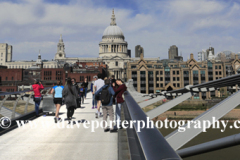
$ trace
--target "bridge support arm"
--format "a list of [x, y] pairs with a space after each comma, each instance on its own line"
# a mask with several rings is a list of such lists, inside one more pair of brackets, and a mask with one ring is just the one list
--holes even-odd
[[213, 151], [220, 149], [221, 149], [234, 146], [240, 144], [240, 134], [237, 134], [230, 136], [219, 139], [204, 143], [190, 147], [179, 150], [176, 152], [183, 158], [184, 158], [196, 155]]
[[[233, 109], [240, 104], [240, 91], [239, 91], [228, 98], [217, 104], [191, 121], [190, 124], [185, 124], [185, 125], [181, 127], [186, 130], [183, 132], [179, 132], [178, 129], [173, 132], [165, 137], [166, 139], [173, 148], [173, 149], [177, 150], [196, 136], [203, 131], [203, 122], [208, 122], [208, 124], [212, 125], [213, 118], [213, 116], [216, 121], [229, 112]], [[201, 125], [201, 127], [193, 127], [197, 124], [195, 123], [200, 123]]]
[[193, 93], [189, 92], [187, 93], [186, 93], [168, 102], [161, 105], [154, 109], [153, 109], [146, 113], [149, 118], [152, 119], [156, 117], [161, 114], [177, 105], [187, 99], [191, 97], [193, 95], [191, 94]]
[[165, 96], [160, 96], [155, 98], [139, 103], [138, 105], [142, 108], [146, 107], [147, 106], [157, 102], [165, 98]]

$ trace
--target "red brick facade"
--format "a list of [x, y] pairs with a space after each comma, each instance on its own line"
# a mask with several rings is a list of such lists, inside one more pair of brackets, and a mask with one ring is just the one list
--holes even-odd
[[85, 78], [88, 78], [88, 81], [92, 81], [93, 77], [99, 73], [103, 73], [104, 76], [107, 76], [108, 72], [107, 71], [107, 65], [98, 63], [89, 62], [79, 63], [78, 61], [78, 64], [73, 66], [69, 68], [69, 71], [66, 71], [62, 68], [51, 68], [21, 69], [12, 69], [0, 68], [0, 91], [5, 91], [10, 92], [17, 91], [17, 86], [22, 85], [30, 85], [34, 83], [34, 79], [38, 79], [41, 80], [43, 85], [47, 87], [48, 86], [52, 86], [56, 84], [58, 80], [61, 80], [64, 85], [65, 83], [65, 79], [68, 77], [75, 78], [77, 82], [83, 82]]
[[1, 82], [8, 81], [8, 82], [11, 81], [22, 81], [23, 71], [23, 69], [0, 69], [0, 85], [1, 83]]

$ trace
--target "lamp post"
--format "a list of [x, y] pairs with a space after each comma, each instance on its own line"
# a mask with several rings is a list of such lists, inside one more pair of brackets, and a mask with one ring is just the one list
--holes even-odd
[[[231, 95], [230, 88], [231, 90], [231, 86], [228, 86], [229, 96]], [[232, 70], [228, 69], [228, 78], [231, 74], [231, 71]]]

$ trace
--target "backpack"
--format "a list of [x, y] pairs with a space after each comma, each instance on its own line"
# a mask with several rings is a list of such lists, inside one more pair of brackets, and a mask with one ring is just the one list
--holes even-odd
[[109, 91], [108, 89], [110, 85], [108, 85], [108, 87], [103, 88], [101, 92], [101, 98], [100, 99], [102, 103], [102, 105], [106, 105], [109, 104], [110, 100], [111, 100], [111, 96], [112, 96]]

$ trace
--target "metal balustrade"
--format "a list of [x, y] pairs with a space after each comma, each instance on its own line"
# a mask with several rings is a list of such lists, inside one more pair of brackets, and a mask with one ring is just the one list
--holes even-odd
[[[202, 92], [205, 96], [205, 92], [214, 91], [218, 88], [228, 86], [234, 86], [240, 84], [240, 74], [216, 80], [195, 85], [189, 85], [184, 88], [167, 92], [162, 92], [158, 94], [152, 94], [157, 96], [153, 98], [149, 95], [142, 95], [142, 97], [149, 97], [147, 101], [143, 101], [138, 104], [134, 103], [134, 95], [130, 99], [130, 94], [125, 93], [125, 97], [126, 103], [128, 108], [131, 107], [135, 108], [132, 115], [139, 115], [141, 111], [136, 111], [140, 108], [143, 108], [167, 97], [177, 96], [178, 97], [153, 109], [147, 112], [145, 116], [151, 119], [170, 109], [185, 100], [200, 92]], [[166, 136], [165, 138], [170, 145], [180, 156], [185, 157], [191, 156], [199, 154], [240, 144], [239, 138], [239, 134], [231, 136], [210, 142], [205, 143], [185, 149], [177, 150], [192, 139], [197, 135], [203, 131], [200, 129], [194, 129], [193, 127], [189, 129], [187, 127], [185, 132], [180, 132], [177, 130]], [[240, 90], [226, 99], [200, 115], [192, 121], [199, 121], [210, 120], [211, 117], [216, 117], [216, 121], [240, 104], [239, 96], [240, 94]], [[142, 148], [143, 152], [147, 151], [147, 149], [143, 147], [144, 143], [140, 143]], [[151, 138], [154, 134], [150, 133], [150, 131], [146, 131]], [[168, 148], [169, 152], [172, 150]], [[153, 149], [153, 152], [157, 151]], [[157, 140], [156, 136], [154, 139]], [[157, 95], [162, 95], [160, 97]], [[156, 154], [155, 152], [151, 154]], [[158, 151], [159, 153], [162, 151]]]
[[[15, 119], [18, 118], [18, 117], [28, 113], [34, 111], [34, 107], [33, 96], [34, 92], [31, 90], [24, 90], [26, 91], [10, 92], [0, 93], [0, 97], [5, 97], [1, 100], [0, 107], [0, 117], [7, 117], [11, 119]], [[50, 91], [51, 87], [46, 87], [48, 88], [44, 88], [41, 92], [42, 93], [46, 92], [47, 93]], [[41, 106], [40, 104], [40, 108], [41, 110]], [[11, 96], [14, 95], [16, 96]], [[28, 107], [31, 106], [30, 108]], [[17, 98], [14, 98], [15, 97]]]

